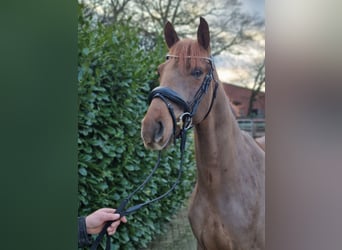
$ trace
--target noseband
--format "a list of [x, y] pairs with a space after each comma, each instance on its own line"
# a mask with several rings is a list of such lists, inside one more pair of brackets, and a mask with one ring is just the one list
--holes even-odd
[[[186, 58], [194, 58], [207, 60], [209, 62], [210, 68], [208, 72], [204, 78], [202, 83], [191, 102], [188, 103], [182, 99], [179, 94], [170, 88], [166, 87], [155, 87], [149, 95], [148, 99], [149, 105], [154, 98], [160, 98], [166, 105], [172, 118], [173, 124], [173, 131], [174, 143], [176, 139], [176, 127], [180, 124], [181, 131], [180, 136], [184, 131], [189, 129], [193, 126], [192, 121], [193, 116], [196, 114], [199, 105], [204, 95], [207, 93], [210, 84], [213, 79], [215, 83], [213, 95], [209, 108], [206, 114], [202, 120], [206, 119], [212, 108], [213, 104], [216, 94], [218, 83], [213, 74], [214, 70], [214, 66], [212, 58], [206, 57], [189, 56]], [[174, 113], [172, 105], [169, 101], [170, 101], [178, 105], [182, 108], [184, 112], [179, 118], [179, 123], [177, 124], [177, 120]], [[179, 56], [173, 55], [167, 55], [167, 58], [179, 58]]]

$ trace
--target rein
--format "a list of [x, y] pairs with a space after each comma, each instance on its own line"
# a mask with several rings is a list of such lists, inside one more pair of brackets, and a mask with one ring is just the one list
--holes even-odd
[[[185, 150], [186, 136], [186, 131], [188, 130], [184, 125], [181, 130], [185, 132], [182, 132], [180, 147], [181, 156], [180, 159], [180, 163], [177, 178], [170, 189], [163, 194], [155, 198], [140, 204], [130, 207], [125, 210], [125, 208], [130, 200], [133, 196], [135, 194], [145, 186], [145, 185], [151, 178], [159, 166], [161, 157], [161, 150], [159, 153], [157, 162], [151, 172], [142, 183], [141, 185], [128, 195], [128, 197], [121, 201], [120, 205], [118, 207], [115, 212], [116, 213], [120, 214], [120, 218], [124, 216], [128, 215], [136, 211], [141, 208], [146, 206], [154, 202], [158, 201], [162, 199], [168, 195], [175, 189], [179, 182], [183, 171], [184, 154]], [[110, 250], [110, 237], [107, 232], [107, 228], [115, 221], [107, 221], [99, 234], [91, 246], [91, 250], [96, 250], [100, 244], [100, 243], [105, 235], [107, 236], [106, 243], [106, 250]]]
[[[130, 214], [152, 203], [160, 200], [167, 196], [175, 189], [179, 182], [183, 171], [183, 165], [187, 131], [193, 127], [192, 118], [195, 114], [200, 103], [204, 95], [207, 91], [212, 80], [215, 80], [215, 86], [211, 103], [207, 112], [203, 119], [206, 119], [212, 108], [214, 100], [216, 96], [216, 92], [218, 85], [218, 83], [213, 74], [214, 68], [213, 63], [211, 58], [203, 57], [194, 57], [197, 58], [208, 60], [210, 65], [210, 69], [203, 81], [200, 88], [196, 93], [191, 103], [189, 104], [182, 99], [176, 91], [166, 87], [157, 87], [153, 89], [148, 98], [149, 105], [154, 98], [160, 98], [166, 105], [172, 118], [173, 124], [173, 130], [174, 144], [176, 144], [176, 130], [177, 126], [180, 126], [180, 132], [178, 138], [181, 138], [180, 147], [180, 151], [181, 153], [179, 169], [177, 178], [170, 189], [163, 194], [153, 199], [125, 209], [130, 200], [139, 190], [143, 189], [146, 184], [151, 178], [159, 166], [161, 157], [161, 150], [159, 153], [157, 162], [151, 172], [142, 183], [140, 186], [139, 186], [122, 201], [114, 213], [120, 214], [120, 218]], [[91, 246], [91, 250], [96, 250], [105, 235], [107, 236], [106, 243], [106, 250], [110, 250], [110, 237], [107, 232], [107, 228], [115, 221], [107, 221], [99, 234]], [[184, 112], [179, 118], [179, 122], [178, 124], [171, 104], [168, 100], [172, 101], [183, 108]], [[167, 57], [172, 57], [176, 58], [179, 56], [167, 55]]]

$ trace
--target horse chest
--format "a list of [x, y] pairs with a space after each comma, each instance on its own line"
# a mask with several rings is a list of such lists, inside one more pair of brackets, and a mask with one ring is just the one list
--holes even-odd
[[263, 249], [255, 245], [257, 245], [255, 237], [251, 233], [246, 231], [245, 223], [243, 214], [239, 215], [235, 211], [240, 209], [232, 202], [228, 203], [223, 207], [216, 203], [214, 198], [203, 195], [195, 191], [193, 197], [189, 212], [189, 219], [194, 234], [198, 242], [199, 249], [204, 250], [204, 249], [213, 250], [246, 250]]

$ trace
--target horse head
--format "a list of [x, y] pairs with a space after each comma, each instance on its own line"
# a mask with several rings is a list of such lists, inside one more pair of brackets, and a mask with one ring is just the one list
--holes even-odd
[[[156, 150], [160, 150], [168, 146], [179, 133], [180, 129], [179, 122], [188, 122], [187, 126], [197, 125], [207, 116], [211, 108], [212, 104], [217, 83], [217, 77], [210, 54], [210, 38], [208, 25], [204, 18], [200, 18], [200, 22], [197, 32], [197, 40], [187, 39], [180, 40], [175, 30], [170, 22], [166, 23], [164, 31], [165, 40], [169, 50], [166, 57], [166, 61], [158, 66], [158, 70], [160, 86], [152, 91], [149, 98], [150, 105], [146, 114], [142, 121], [141, 135], [144, 142], [145, 147]], [[214, 87], [212, 82], [216, 83]]]

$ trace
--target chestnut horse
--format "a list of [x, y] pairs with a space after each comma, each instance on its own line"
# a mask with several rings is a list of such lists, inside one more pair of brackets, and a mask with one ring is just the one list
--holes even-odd
[[192, 195], [189, 211], [189, 218], [192, 230], [197, 240], [197, 249], [222, 250], [238, 249], [242, 250], [265, 249], [265, 153], [248, 134], [240, 130], [230, 107], [229, 102], [221, 83], [218, 78], [210, 53], [210, 39], [208, 23], [201, 17], [197, 33], [197, 40], [186, 39], [180, 40], [171, 23], [167, 23], [164, 31], [165, 39], [169, 49], [167, 60], [158, 67], [160, 87], [153, 91], [156, 95], [152, 96], [150, 105], [142, 123], [141, 134], [145, 147], [155, 150], [161, 150], [167, 147], [179, 134], [181, 129], [174, 120], [183, 120], [186, 116], [187, 127], [193, 126], [194, 130], [195, 149], [197, 173], [197, 181]]

